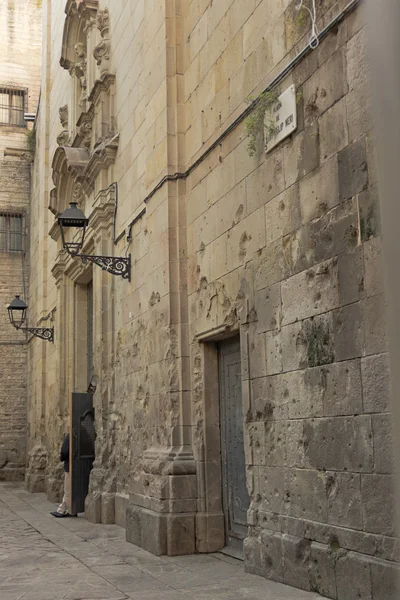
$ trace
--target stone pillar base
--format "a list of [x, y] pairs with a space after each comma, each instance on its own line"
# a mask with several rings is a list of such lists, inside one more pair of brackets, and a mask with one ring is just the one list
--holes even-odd
[[18, 466], [12, 467], [14, 466], [6, 465], [8, 466], [0, 469], [0, 481], [17, 482], [24, 481], [25, 471], [25, 467]]
[[43, 444], [37, 444], [28, 454], [28, 464], [25, 473], [25, 488], [31, 493], [42, 493], [46, 491], [46, 482], [47, 456], [47, 451]]
[[165, 555], [172, 556], [190, 554], [195, 552], [195, 513], [165, 514], [146, 509], [140, 506], [128, 505], [126, 515], [126, 540], [158, 556]]
[[199, 553], [209, 553], [216, 552], [224, 548], [225, 544], [225, 522], [223, 513], [210, 514], [208, 513], [198, 513], [196, 516], [196, 551]]
[[115, 524], [115, 493], [106, 493], [95, 492], [88, 495], [85, 501], [85, 518], [89, 521], [96, 524], [100, 523], [105, 524]]

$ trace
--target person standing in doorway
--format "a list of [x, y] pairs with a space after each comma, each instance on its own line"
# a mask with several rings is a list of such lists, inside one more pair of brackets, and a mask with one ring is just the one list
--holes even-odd
[[57, 518], [74, 517], [78, 516], [75, 514], [70, 514], [68, 509], [70, 500], [70, 489], [69, 466], [69, 461], [70, 437], [68, 432], [64, 438], [60, 453], [60, 461], [64, 463], [64, 491], [63, 498], [61, 503], [58, 507], [56, 511], [49, 513], [53, 516]]

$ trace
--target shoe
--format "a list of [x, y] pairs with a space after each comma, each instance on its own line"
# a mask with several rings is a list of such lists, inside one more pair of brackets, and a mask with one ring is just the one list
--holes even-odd
[[51, 515], [57, 518], [63, 518], [71, 516], [67, 513], [60, 513], [56, 511], [50, 513]]

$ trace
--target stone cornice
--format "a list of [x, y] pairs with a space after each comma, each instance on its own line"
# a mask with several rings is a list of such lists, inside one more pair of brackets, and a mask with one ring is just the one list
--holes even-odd
[[115, 134], [110, 138], [99, 140], [91, 155], [88, 163], [84, 171], [83, 176], [84, 178], [82, 182], [84, 191], [88, 195], [94, 187], [94, 182], [101, 170], [106, 169], [110, 166], [115, 163], [116, 155], [118, 150], [119, 138], [119, 134]]
[[96, 80], [90, 93], [88, 100], [90, 104], [96, 104], [100, 97], [103, 92], [108, 92], [113, 84], [115, 83], [115, 75], [111, 73], [107, 72], [102, 74], [100, 78]]

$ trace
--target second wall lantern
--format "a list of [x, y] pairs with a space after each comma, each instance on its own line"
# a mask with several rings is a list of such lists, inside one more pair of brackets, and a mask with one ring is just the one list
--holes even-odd
[[[89, 221], [76, 202], [70, 202], [70, 207], [65, 210], [58, 218], [58, 222], [61, 232], [63, 247], [72, 257], [79, 257], [85, 265], [89, 261], [100, 266], [103, 270], [115, 275], [120, 275], [124, 279], [130, 280], [131, 264], [131, 257], [130, 253], [127, 257], [116, 257], [80, 254], [83, 247], [86, 231]], [[76, 230], [78, 237], [73, 237], [73, 241], [67, 241], [67, 230]]]

